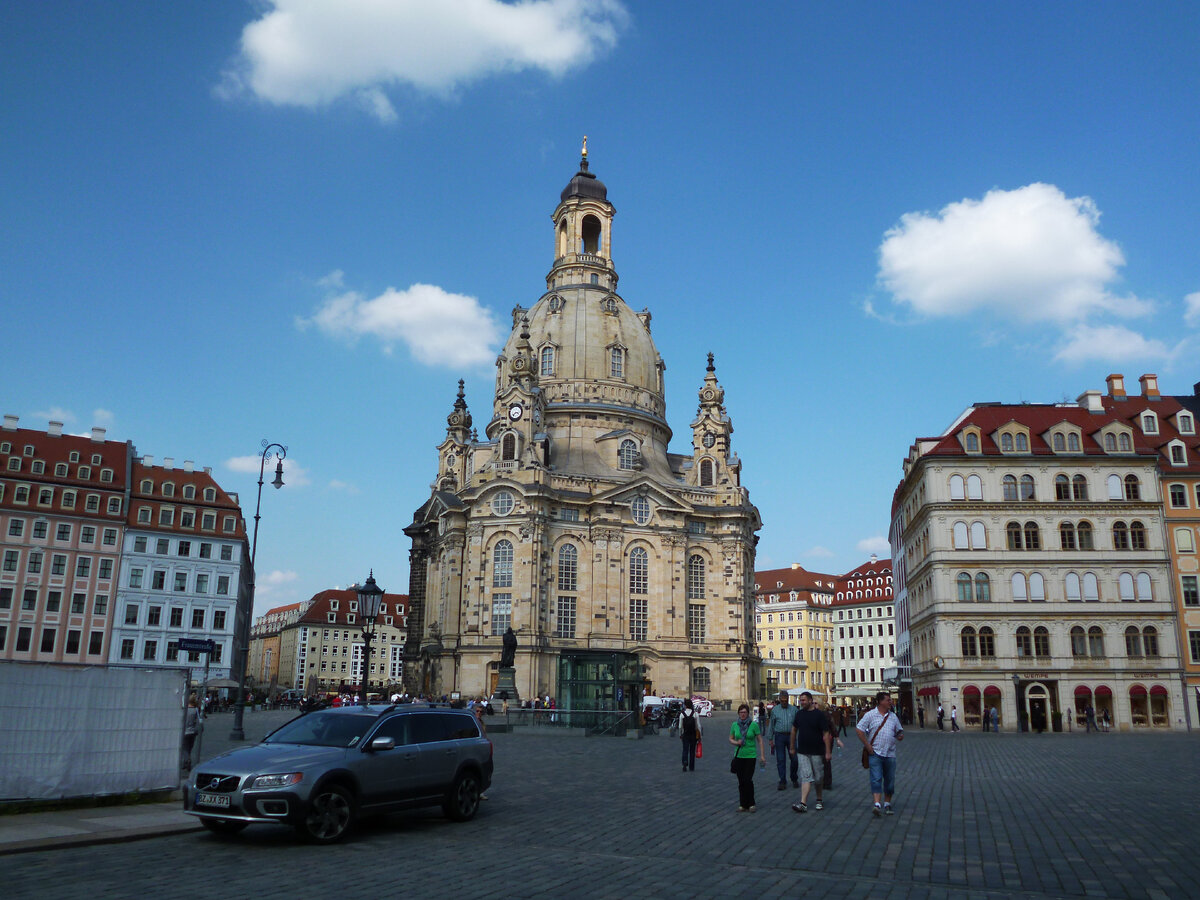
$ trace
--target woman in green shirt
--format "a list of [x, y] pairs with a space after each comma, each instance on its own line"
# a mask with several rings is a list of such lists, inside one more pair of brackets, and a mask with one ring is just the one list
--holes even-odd
[[729, 740], [735, 748], [731, 769], [738, 779], [739, 793], [739, 811], [748, 811], [752, 812], [756, 810], [753, 784], [755, 755], [759, 760], [759, 767], [764, 769], [766, 764], [761, 731], [759, 724], [751, 719], [749, 705], [743, 702], [738, 709], [738, 717], [732, 725]]

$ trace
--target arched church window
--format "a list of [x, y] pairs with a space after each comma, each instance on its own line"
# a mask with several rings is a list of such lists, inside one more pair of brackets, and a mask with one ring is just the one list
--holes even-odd
[[714, 480], [713, 465], [712, 460], [706, 458], [700, 461], [700, 486], [712, 486]]
[[502, 460], [516, 460], [516, 435], [512, 433], [508, 433], [502, 438], [501, 447], [501, 456]]
[[560, 312], [564, 308], [565, 302], [560, 296], [556, 295], [551, 297], [549, 303], [549, 311], [552, 313]]
[[599, 219], [592, 215], [588, 215], [583, 218], [581, 225], [582, 239], [582, 252], [589, 254], [598, 254], [600, 250], [601, 224]]
[[648, 593], [648, 553], [643, 547], [635, 547], [629, 553], [629, 594], [643, 595]]
[[512, 587], [513, 582], [513, 568], [514, 552], [512, 543], [507, 540], [499, 540], [495, 546], [493, 552], [493, 569], [492, 586], [498, 588]]
[[612, 347], [610, 353], [610, 376], [614, 378], [624, 378], [624, 350], [620, 347]]
[[622, 440], [618, 450], [618, 465], [621, 470], [633, 470], [636, 466], [639, 454], [636, 442], [632, 440]]
[[601, 302], [601, 308], [604, 313], [615, 314], [617, 310], [616, 305], [616, 300], [612, 297], [606, 297]]
[[689, 556], [687, 579], [687, 600], [699, 600], [704, 599], [705, 585], [705, 561], [703, 557], [697, 554]]
[[563, 591], [577, 591], [578, 554], [577, 548], [571, 544], [565, 544], [559, 549], [558, 560], [558, 590]]
[[547, 346], [541, 350], [540, 373], [541, 376], [552, 376], [554, 373], [554, 347]]
[[568, 248], [568, 230], [567, 221], [565, 218], [560, 222], [557, 234], [556, 251], [556, 256], [560, 258], [566, 255]]

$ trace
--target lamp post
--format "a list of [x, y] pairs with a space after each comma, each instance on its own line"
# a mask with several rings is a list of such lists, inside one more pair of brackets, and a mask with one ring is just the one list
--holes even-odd
[[374, 625], [380, 611], [384, 590], [378, 587], [371, 570], [367, 580], [356, 589], [359, 600], [359, 611], [363, 618], [363, 626], [362, 630], [364, 641], [363, 664], [360, 689], [361, 695], [361, 705], [365, 707], [368, 702], [368, 676], [370, 669], [371, 644], [375, 634]]
[[230, 736], [231, 741], [243, 741], [245, 737], [243, 726], [245, 692], [251, 635], [251, 628], [254, 605], [256, 575], [255, 564], [262, 491], [264, 480], [265, 462], [272, 449], [277, 449], [277, 466], [272, 484], [277, 490], [283, 486], [283, 459], [286, 458], [287, 448], [279, 443], [269, 443], [265, 438], [262, 442], [263, 449], [261, 454], [260, 471], [250, 561], [250, 579], [248, 594], [248, 603], [243, 620], [241, 639], [242, 664], [238, 687], [237, 700], [234, 710], [234, 721]]

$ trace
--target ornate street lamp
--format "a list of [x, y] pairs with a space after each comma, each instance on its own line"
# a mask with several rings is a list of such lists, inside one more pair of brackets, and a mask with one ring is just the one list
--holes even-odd
[[283, 459], [286, 458], [287, 447], [277, 443], [270, 443], [264, 438], [260, 466], [260, 472], [251, 552], [249, 561], [250, 582], [248, 586], [248, 604], [243, 617], [241, 640], [242, 663], [236, 703], [234, 709], [234, 721], [229, 740], [240, 741], [245, 739], [243, 724], [245, 691], [254, 604], [256, 575], [255, 565], [258, 529], [260, 516], [262, 488], [264, 483], [265, 461], [272, 449], [277, 450], [277, 464], [272, 486], [279, 490], [283, 485]]
[[371, 644], [375, 634], [374, 624], [379, 614], [385, 590], [379, 588], [374, 578], [372, 569], [366, 582], [358, 587], [359, 611], [363, 619], [363, 626], [362, 630], [364, 641], [363, 664], [361, 680], [361, 705], [365, 707], [368, 702], [368, 675], [370, 670]]

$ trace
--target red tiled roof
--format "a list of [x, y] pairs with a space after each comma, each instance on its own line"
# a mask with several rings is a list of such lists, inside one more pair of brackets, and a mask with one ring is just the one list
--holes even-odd
[[[299, 621], [305, 625], [334, 625], [354, 627], [361, 627], [361, 618], [357, 616], [354, 624], [347, 622], [347, 615], [350, 611], [350, 601], [357, 601], [357, 593], [352, 589], [329, 589], [318, 593], [311, 598], [311, 605]], [[381, 613], [405, 619], [409, 611], [409, 596], [384, 592], [382, 603], [386, 604], [387, 613]], [[338, 607], [335, 611], [331, 607], [330, 600], [338, 600]], [[330, 621], [327, 615], [334, 612], [334, 621]]]
[[759, 571], [755, 573], [756, 594], [798, 591], [806, 591], [833, 592], [836, 576], [812, 572], [800, 567], [785, 568]]

